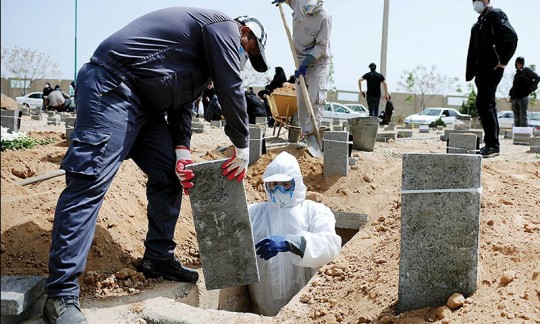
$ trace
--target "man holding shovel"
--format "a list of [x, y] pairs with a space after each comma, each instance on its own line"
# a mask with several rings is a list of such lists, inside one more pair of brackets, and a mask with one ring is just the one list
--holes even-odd
[[330, 35], [332, 24], [332, 19], [330, 15], [326, 10], [324, 6], [324, 0], [273, 0], [273, 4], [287, 3], [293, 10], [293, 33], [294, 50], [298, 68], [295, 72], [295, 76], [298, 80], [301, 74], [305, 79], [307, 90], [311, 104], [316, 125], [312, 122], [304, 94], [301, 88], [297, 85], [296, 90], [298, 103], [299, 119], [299, 123], [302, 129], [304, 136], [317, 132], [319, 126], [322, 118], [323, 108], [326, 101], [328, 86], [328, 79], [330, 64]]

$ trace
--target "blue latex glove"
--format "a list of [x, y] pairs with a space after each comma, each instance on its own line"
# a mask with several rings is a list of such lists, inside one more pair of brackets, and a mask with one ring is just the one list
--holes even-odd
[[308, 67], [307, 65], [300, 65], [298, 69], [299, 70], [295, 70], [295, 74], [294, 74], [296, 79], [298, 79], [300, 75], [304, 76], [304, 78]]
[[274, 257], [280, 252], [285, 252], [290, 251], [290, 247], [289, 243], [284, 236], [278, 235], [273, 235], [265, 238], [258, 242], [255, 246], [256, 250], [257, 248], [256, 254], [260, 256], [263, 260], [268, 260]]
[[307, 55], [306, 55], [300, 64], [298, 70], [295, 70], [295, 78], [299, 78], [300, 75], [305, 76], [308, 66], [312, 64], [315, 60], [315, 58], [313, 55], [309, 54]]
[[280, 3], [283, 3], [287, 0], [275, 0], [271, 2], [273, 3], [271, 4], [276, 4], [277, 7]]

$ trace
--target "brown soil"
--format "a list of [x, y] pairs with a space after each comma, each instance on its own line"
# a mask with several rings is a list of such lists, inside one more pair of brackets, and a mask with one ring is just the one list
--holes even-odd
[[0, 104], [0, 108], [5, 109], [16, 109], [18, 106], [17, 102], [13, 99], [3, 94], [1, 94]]
[[[416, 131], [413, 140], [399, 140], [386, 143], [377, 143], [374, 152], [353, 152], [357, 164], [352, 167], [348, 177], [322, 177], [322, 162], [309, 156], [305, 150], [293, 146], [272, 149], [250, 168], [245, 183], [249, 203], [266, 200], [261, 177], [267, 164], [283, 149], [297, 156], [309, 191], [308, 198], [324, 203], [333, 210], [365, 213], [369, 215], [368, 224], [343, 248], [340, 256], [332, 263], [323, 267], [306, 292], [299, 295], [274, 318], [276, 322], [413, 323], [435, 322], [472, 323], [490, 323], [511, 321], [540, 323], [540, 187], [540, 156], [529, 153], [529, 147], [512, 145], [510, 140], [502, 140], [502, 156], [483, 161], [480, 248], [478, 289], [460, 308], [449, 310], [428, 308], [402, 314], [395, 314], [398, 285], [400, 225], [401, 154], [408, 152], [445, 152], [445, 143], [437, 139], [439, 134], [420, 134]], [[47, 275], [47, 260], [53, 217], [57, 199], [64, 186], [64, 177], [58, 177], [26, 186], [18, 185], [19, 180], [57, 170], [67, 148], [61, 126], [45, 126], [24, 116], [21, 131], [37, 130], [28, 134], [40, 138], [55, 138], [55, 143], [33, 149], [1, 152], [1, 274]], [[146, 219], [145, 176], [130, 159], [123, 164], [105, 198], [100, 214], [85, 273], [81, 277], [82, 299], [138, 293], [142, 289], [150, 289], [154, 281], [147, 280], [133, 270], [142, 255], [147, 223]], [[187, 265], [200, 269], [200, 262], [188, 198], [184, 202], [175, 235], [178, 245], [174, 253]], [[212, 128], [206, 133], [193, 135], [194, 162], [230, 156], [231, 148], [222, 153], [215, 149], [231, 144], [221, 129]]]

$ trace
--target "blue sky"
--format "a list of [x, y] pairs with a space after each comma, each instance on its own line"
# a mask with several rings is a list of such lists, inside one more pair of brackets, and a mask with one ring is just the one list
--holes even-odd
[[[398, 91], [397, 83], [402, 77], [403, 72], [421, 64], [428, 66], [436, 65], [438, 71], [452, 77], [458, 77], [464, 85], [465, 62], [471, 25], [478, 19], [472, 8], [472, 2], [468, 0], [437, 1], [433, 0], [390, 0], [388, 57], [386, 78], [391, 92]], [[268, 33], [266, 55], [271, 67], [282, 66], [288, 75], [293, 73], [294, 65], [279, 11], [271, 4], [271, 0], [209, 0], [205, 1], [163, 0], [144, 1], [132, 0], [78, 0], [78, 34], [77, 69], [85, 63], [102, 40], [134, 19], [153, 10], [180, 5], [213, 8], [219, 9], [233, 17], [249, 14], [258, 18], [264, 25]], [[59, 66], [62, 72], [62, 78], [71, 79], [74, 74], [74, 52], [75, 0], [1, 0], [1, 46], [9, 48], [14, 46], [38, 50], [50, 56]], [[357, 90], [357, 79], [368, 71], [369, 62], [380, 64], [383, 0], [326, 0], [326, 7], [333, 17], [331, 42], [333, 56], [335, 87], [344, 90]], [[527, 64], [540, 65], [540, 0], [492, 0], [492, 5], [505, 11], [520, 38], [516, 55], [524, 56]], [[514, 70], [512, 64], [505, 70], [508, 75]], [[285, 6], [286, 13], [290, 20], [291, 9]]]

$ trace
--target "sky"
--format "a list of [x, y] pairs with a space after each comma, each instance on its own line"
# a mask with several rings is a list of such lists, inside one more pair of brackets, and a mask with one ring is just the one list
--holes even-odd
[[[63, 79], [72, 79], [76, 71], [87, 62], [101, 41], [136, 18], [154, 10], [174, 6], [187, 6], [213, 8], [220, 10], [232, 17], [248, 14], [259, 19], [268, 33], [266, 56], [270, 66], [269, 78], [273, 76], [274, 66], [282, 66], [288, 76], [294, 72], [294, 63], [279, 10], [271, 4], [271, 0], [208, 0], [204, 1], [164, 0], [143, 1], [139, 0], [77, 0], [77, 67], [75, 68], [75, 0], [1, 0], [1, 46], [7, 48], [20, 47], [39, 51], [49, 56], [60, 68]], [[386, 77], [390, 92], [404, 91], [398, 85], [398, 81], [403, 80], [404, 70], [412, 70], [416, 65], [435, 66], [439, 73], [452, 77], [458, 77], [462, 86], [466, 86], [464, 78], [466, 57], [471, 28], [478, 16], [469, 0], [438, 1], [434, 0], [390, 0]], [[340, 90], [358, 91], [358, 78], [369, 71], [368, 65], [372, 62], [376, 63], [380, 72], [383, 8], [384, 0], [327, 0], [325, 4], [333, 19], [331, 41], [334, 69], [334, 86]], [[540, 0], [491, 0], [492, 6], [503, 9], [519, 36], [518, 48], [505, 73], [509, 81], [514, 70], [513, 61], [517, 56], [525, 57], [526, 65], [533, 64], [540, 68]], [[291, 28], [291, 8], [283, 6]]]

